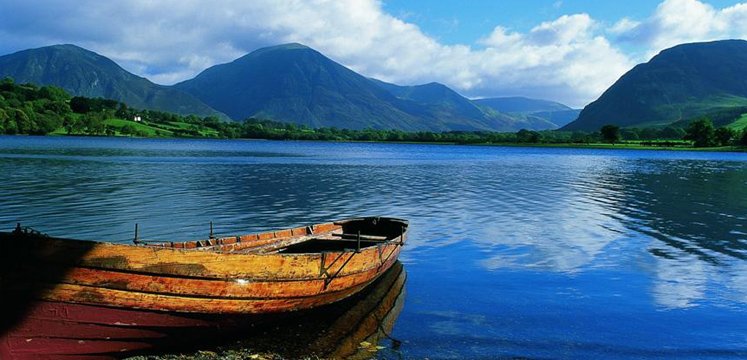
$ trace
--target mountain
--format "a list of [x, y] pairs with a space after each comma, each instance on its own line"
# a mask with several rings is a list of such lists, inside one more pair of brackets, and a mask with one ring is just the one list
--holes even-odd
[[169, 87], [155, 84], [146, 79], [127, 72], [110, 59], [85, 49], [72, 45], [56, 45], [22, 51], [0, 57], [0, 78], [11, 77], [18, 83], [31, 83], [39, 85], [52, 85], [60, 87], [75, 96], [100, 97], [121, 101], [134, 108], [157, 110], [185, 115], [190, 114], [201, 116], [213, 115], [225, 118], [225, 116], [206, 105], [191, 95]]
[[313, 127], [330, 126], [359, 129], [369, 127], [378, 128], [421, 129], [418, 118], [401, 109], [395, 97], [354, 72], [330, 60], [314, 50], [299, 44], [289, 44], [256, 50], [230, 63], [217, 65], [207, 69], [192, 79], [176, 84], [176, 88], [192, 94], [212, 107], [225, 113], [234, 119], [257, 117], [301, 124]]
[[482, 107], [486, 107], [499, 112], [505, 113], [516, 118], [522, 118], [526, 121], [531, 122], [535, 128], [550, 129], [554, 129], [559, 128], [573, 121], [578, 117], [580, 110], [573, 109], [563, 104], [552, 101], [522, 97], [502, 97], [500, 98], [494, 98], [474, 99], [472, 102]]
[[563, 130], [597, 130], [606, 124], [614, 124], [625, 127], [661, 126], [709, 113], [718, 112], [734, 107], [747, 105], [747, 41], [739, 40], [724, 40], [711, 42], [679, 45], [661, 52], [646, 63], [638, 65], [624, 75], [602, 94], [600, 98], [585, 107], [577, 120], [565, 126]]
[[158, 85], [126, 71], [110, 59], [73, 45], [59, 45], [27, 50], [0, 57], [0, 77], [12, 77], [16, 82], [59, 86], [73, 95], [114, 99], [125, 103], [134, 108], [152, 109], [181, 114], [211, 115], [238, 120], [254, 117], [318, 127], [395, 129], [409, 131], [516, 131], [520, 129], [540, 130], [557, 128], [564, 120], [562, 111], [573, 111], [563, 105], [546, 101], [518, 98], [509, 99], [514, 103], [508, 113], [488, 100], [505, 101], [497, 99], [469, 100], [443, 84], [433, 83], [411, 86], [402, 86], [364, 77], [326, 57], [322, 54], [301, 44], [286, 44], [257, 50], [233, 61], [206, 69], [194, 78], [172, 86]]
[[332, 127], [356, 129], [370, 128], [415, 131], [427, 130], [432, 131], [468, 130], [514, 131], [519, 130], [514, 119], [498, 112], [485, 112], [457, 93], [442, 84], [433, 83], [416, 86], [400, 86], [366, 78], [324, 56], [317, 51], [300, 44], [286, 44], [257, 50], [229, 63], [214, 66], [204, 71], [194, 78], [175, 85], [177, 89], [190, 93], [212, 107], [227, 114], [234, 119], [256, 117], [300, 124], [312, 127]]
[[[427, 84], [410, 86], [401, 86], [374, 79], [369, 79], [375, 84], [389, 92], [400, 100], [415, 103], [424, 109], [420, 110], [420, 116], [435, 118], [452, 123], [450, 130], [482, 130], [505, 131], [514, 131], [532, 126], [521, 119], [517, 119], [501, 112], [491, 111], [486, 111], [453, 90], [442, 84], [433, 82]], [[454, 126], [453, 124], [461, 124], [461, 126]]]
[[502, 97], [498, 98], [492, 98], [474, 99], [473, 102], [481, 106], [486, 106], [498, 111], [508, 113], [526, 113], [547, 112], [572, 110], [570, 107], [556, 102], [546, 100], [534, 99], [523, 97]]
[[411, 101], [429, 107], [435, 108], [437, 112], [448, 114], [452, 116], [468, 118], [479, 118], [485, 116], [484, 112], [469, 100], [446, 86], [442, 84], [434, 82], [422, 85], [410, 86], [402, 86], [389, 83], [374, 79], [369, 79], [376, 84], [400, 99]]

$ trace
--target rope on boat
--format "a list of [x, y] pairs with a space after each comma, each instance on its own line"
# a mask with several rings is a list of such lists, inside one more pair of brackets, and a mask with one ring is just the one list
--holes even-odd
[[375, 319], [377, 323], [378, 328], [385, 337], [389, 339], [392, 343], [392, 349], [397, 351], [400, 347], [402, 343], [403, 342], [393, 337], [389, 334], [387, 332], [382, 325], [382, 319], [379, 319], [377, 315], [373, 314]]

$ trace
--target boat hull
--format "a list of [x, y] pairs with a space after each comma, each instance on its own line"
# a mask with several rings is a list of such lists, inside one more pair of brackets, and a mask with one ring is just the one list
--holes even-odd
[[45, 301], [35, 301], [21, 322], [0, 337], [0, 359], [109, 359], [136, 354], [146, 354], [153, 351], [184, 351], [186, 344], [219, 344], [237, 338], [237, 334], [253, 333], [267, 324], [281, 322], [285, 328], [296, 328], [305, 323], [322, 324], [323, 329], [317, 331], [323, 337], [307, 339], [307, 351], [335, 358], [359, 351], [358, 344], [364, 340], [374, 344], [392, 328], [401, 307], [405, 275], [402, 265], [398, 264], [356, 297], [341, 303], [302, 312], [262, 315], [186, 314], [116, 308], [101, 306]]
[[[0, 233], [0, 288], [4, 303], [0, 334], [0, 356], [10, 359], [56, 355], [55, 350], [65, 354], [69, 348], [84, 349], [79, 354], [95, 354], [146, 348], [158, 339], [174, 336], [174, 331], [208, 328], [228, 328], [255, 322], [258, 315], [298, 311], [336, 302], [355, 294], [377, 279], [395, 263], [406, 239], [407, 221], [387, 218], [360, 218], [265, 233], [179, 243], [170, 242], [151, 245], [130, 245], [55, 238], [28, 232]], [[72, 342], [60, 333], [77, 335]]]
[[218, 330], [223, 331], [259, 323], [262, 316], [220, 316], [200, 314], [184, 314], [115, 308], [102, 306], [45, 301], [37, 301], [30, 307], [24, 319], [0, 337], [0, 359], [53, 359], [84, 355], [105, 357], [149, 349], [161, 346], [166, 346], [177, 338], [181, 339], [186, 336], [191, 336], [204, 332], [211, 335]]

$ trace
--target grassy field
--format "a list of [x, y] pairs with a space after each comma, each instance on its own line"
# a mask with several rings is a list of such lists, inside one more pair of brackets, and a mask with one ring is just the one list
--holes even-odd
[[746, 128], [747, 128], [747, 114], [743, 114], [742, 116], [735, 121], [729, 124], [728, 127], [734, 130], [741, 131]]
[[[680, 140], [661, 140], [657, 141], [635, 140], [627, 140], [615, 144], [605, 143], [500, 143], [479, 143], [474, 145], [493, 146], [524, 147], [586, 148], [595, 149], [641, 150], [715, 151], [726, 152], [747, 152], [747, 148], [732, 146], [697, 148], [693, 147], [690, 141]], [[214, 138], [219, 137], [218, 131], [209, 127], [183, 122], [154, 123], [144, 122], [137, 122], [129, 120], [111, 118], [104, 121], [107, 128], [114, 130], [114, 136], [121, 136], [161, 137], [165, 138], [174, 137], [195, 137]], [[747, 128], [747, 113], [739, 119], [729, 126], [736, 129]], [[59, 128], [49, 135], [68, 135], [64, 128]], [[135, 135], [128, 133], [123, 133], [122, 129], [126, 126], [130, 126], [136, 133]], [[452, 145], [457, 143], [436, 142], [432, 144]], [[422, 142], [408, 142], [404, 141], [401, 143], [424, 143]]]
[[107, 126], [114, 128], [117, 135], [122, 135], [121, 130], [125, 126], [129, 125], [135, 128], [139, 132], [145, 133], [149, 137], [174, 137], [174, 132], [154, 126], [148, 125], [144, 123], [121, 119], [108, 119], [104, 121]]
[[[106, 127], [114, 130], [115, 136], [131, 136], [154, 137], [188, 137], [192, 136], [197, 137], [220, 137], [217, 130], [203, 126], [183, 122], [153, 123], [144, 121], [138, 122], [123, 119], [111, 118], [103, 121]], [[48, 135], [68, 135], [67, 131], [64, 127], [60, 127]], [[125, 133], [121, 130], [126, 126], [130, 126], [135, 132], [135, 134]], [[72, 135], [78, 135], [77, 132]]]

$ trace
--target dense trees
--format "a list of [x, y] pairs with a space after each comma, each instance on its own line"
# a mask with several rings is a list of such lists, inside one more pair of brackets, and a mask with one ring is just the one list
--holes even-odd
[[620, 128], [614, 125], [606, 125], [597, 132], [536, 131], [523, 129], [515, 133], [505, 133], [474, 131], [428, 132], [407, 132], [396, 130], [371, 129], [355, 130], [332, 128], [310, 128], [305, 126], [268, 120], [250, 118], [242, 122], [225, 122], [215, 117], [182, 116], [158, 111], [133, 109], [122, 103], [106, 99], [78, 97], [71, 97], [62, 89], [50, 86], [39, 87], [27, 84], [16, 84], [10, 79], [0, 80], [0, 134], [46, 134], [56, 131], [69, 134], [104, 135], [199, 137], [208, 136], [226, 138], [253, 138], [285, 140], [378, 141], [431, 142], [469, 144], [542, 143], [554, 144], [563, 143], [585, 143], [635, 141], [643, 145], [673, 146], [682, 144], [682, 139], [691, 140], [696, 147], [738, 145], [747, 146], [747, 131], [739, 132], [723, 127], [716, 129], [710, 119], [702, 118], [691, 122], [686, 130], [672, 126], [661, 128]]
[[708, 118], [701, 118], [691, 122], [686, 131], [685, 140], [693, 141], [693, 145], [696, 147], [707, 147], [714, 146], [717, 144], [714, 127], [712, 121]]
[[49, 86], [39, 87], [27, 84], [18, 85], [9, 79], [3, 79], [0, 83], [0, 133], [11, 134], [44, 134], [53, 131], [62, 125], [62, 117], [71, 111], [67, 102], [70, 97], [61, 89]]
[[178, 136], [203, 136], [199, 129], [211, 126], [215, 128], [217, 133], [222, 136], [221, 128], [226, 127], [225, 135], [236, 135], [236, 130], [229, 125], [223, 125], [219, 119], [213, 117], [203, 118], [192, 116], [184, 117], [163, 112], [131, 109], [124, 104], [113, 100], [100, 98], [72, 97], [60, 88], [49, 86], [40, 87], [30, 84], [17, 84], [11, 79], [6, 78], [0, 81], [0, 134], [20, 134], [43, 135], [59, 130], [70, 135], [76, 134], [91, 135], [115, 135], [117, 131], [122, 135], [145, 136], [151, 135], [131, 124], [118, 127], [107, 125], [107, 120], [118, 119], [133, 120], [136, 115], [148, 120], [153, 124], [168, 124], [172, 122], [187, 122], [197, 128], [174, 129], [166, 133]]
[[686, 130], [686, 133], [683, 139], [693, 141], [693, 146], [698, 147], [728, 146], [737, 145], [744, 146], [747, 139], [747, 128], [740, 133], [732, 128], [724, 127], [714, 128], [713, 122], [707, 117], [702, 117], [691, 122]]
[[622, 139], [620, 130], [619, 126], [609, 124], [604, 126], [600, 129], [600, 133], [604, 141], [609, 143], [614, 144], [618, 142]]
[[542, 138], [542, 134], [536, 131], [527, 130], [525, 129], [520, 129], [516, 134], [516, 141], [523, 143], [537, 143], [541, 142]]
[[732, 129], [725, 127], [721, 127], [716, 129], [714, 134], [716, 143], [721, 146], [725, 146], [732, 145], [733, 141], [737, 138], [737, 132]]

